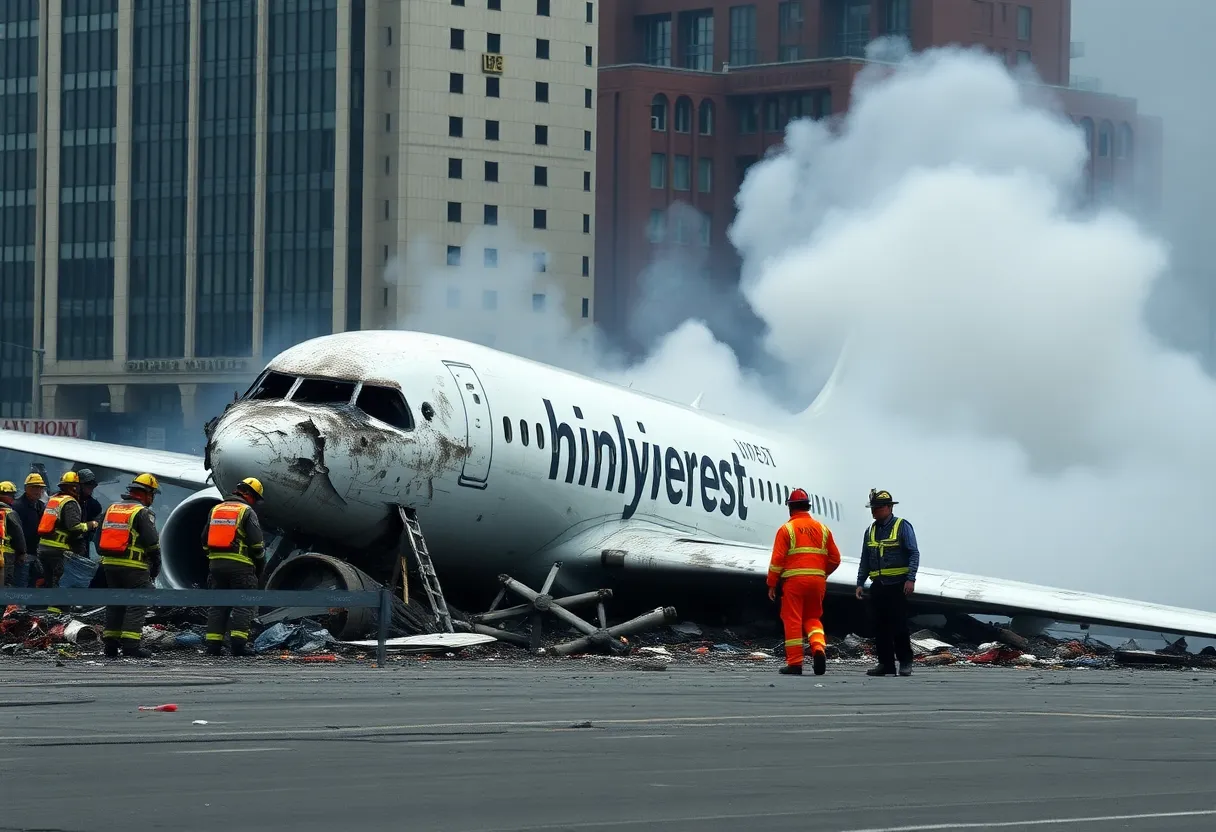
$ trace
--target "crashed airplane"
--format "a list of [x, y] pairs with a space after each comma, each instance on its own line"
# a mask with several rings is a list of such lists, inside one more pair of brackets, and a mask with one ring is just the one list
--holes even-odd
[[[207, 425], [206, 457], [0, 430], [0, 448], [126, 472], [150, 471], [166, 482], [196, 491], [163, 518], [161, 587], [178, 589], [204, 585], [208, 567], [199, 539], [210, 508], [243, 477], [258, 476], [267, 490], [259, 511], [263, 524], [278, 533], [267, 568], [267, 587], [362, 589], [392, 580], [402, 532], [401, 506], [415, 510], [439, 574], [447, 586], [487, 586], [500, 572], [538, 581], [556, 561], [562, 562], [560, 587], [576, 593], [608, 584], [641, 594], [663, 585], [724, 609], [763, 595], [772, 534], [789, 517], [783, 500], [795, 486], [812, 494], [812, 512], [848, 540], [868, 522], [857, 496], [837, 493], [829, 471], [817, 471], [789, 442], [732, 420], [463, 341], [413, 332], [365, 331], [329, 335], [301, 343], [274, 358], [242, 398]], [[922, 567], [913, 600], [916, 611], [1004, 615], [1033, 628], [1056, 622], [1109, 625], [1216, 638], [1216, 614]], [[858, 562], [847, 557], [829, 581], [830, 594], [851, 596]]]

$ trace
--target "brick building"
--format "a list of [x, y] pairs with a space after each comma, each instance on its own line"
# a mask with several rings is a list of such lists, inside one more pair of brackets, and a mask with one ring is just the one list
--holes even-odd
[[[905, 36], [916, 50], [947, 44], [983, 45], [1012, 66], [1029, 61], [1088, 135], [1091, 151], [1087, 188], [1093, 197], [1122, 196], [1152, 207], [1158, 203], [1161, 123], [1139, 117], [1135, 100], [1087, 91], [1070, 84], [1070, 0], [760, 0], [618, 0], [601, 19], [596, 216], [596, 319], [603, 328], [621, 338], [640, 300], [638, 277], [658, 255], [675, 250], [700, 253], [683, 255], [723, 288], [737, 280], [738, 261], [725, 235], [734, 213], [734, 197], [748, 167], [781, 141], [788, 121], [802, 117], [821, 118], [846, 111], [853, 80], [864, 65], [865, 48], [872, 39], [886, 34]], [[697, 210], [668, 210], [681, 202]]]

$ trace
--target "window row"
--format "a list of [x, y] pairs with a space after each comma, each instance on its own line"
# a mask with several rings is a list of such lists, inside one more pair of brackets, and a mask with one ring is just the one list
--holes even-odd
[[[692, 187], [692, 156], [676, 154], [673, 158], [670, 186], [677, 191], [690, 191]], [[652, 153], [650, 168], [650, 188], [655, 189], [666, 189], [668, 185], [668, 156], [662, 153]], [[712, 193], [713, 159], [706, 157], [701, 157], [696, 160], [696, 188], [699, 193]]]
[[[446, 249], [446, 264], [455, 267], [461, 266], [463, 262], [463, 250], [461, 246], [453, 245], [448, 245]], [[484, 268], [498, 268], [500, 260], [498, 248], [482, 248], [482, 264]], [[545, 252], [533, 252], [533, 273], [546, 273], [548, 269], [549, 255]], [[584, 255], [581, 259], [581, 276], [590, 277], [590, 256]], [[460, 203], [448, 203], [451, 205]]]
[[[690, 98], [682, 96], [677, 99], [672, 120], [675, 133], [690, 133], [692, 128], [692, 118], [693, 106]], [[661, 93], [654, 96], [651, 106], [651, 129], [656, 132], [668, 132], [668, 97]], [[714, 134], [714, 105], [711, 99], [703, 99], [698, 106], [698, 131], [700, 135], [709, 136]]]
[[1084, 134], [1087, 152], [1092, 156], [1103, 158], [1109, 157], [1113, 154], [1116, 158], [1131, 158], [1133, 150], [1133, 132], [1131, 126], [1126, 122], [1119, 123], [1117, 131], [1110, 120], [1102, 120], [1097, 129], [1096, 154], [1095, 153], [1095, 121], [1088, 117], [1084, 117], [1079, 121]]
[[651, 243], [658, 244], [668, 240], [670, 231], [670, 241], [679, 245], [692, 243], [694, 239], [702, 246], [709, 247], [712, 241], [712, 215], [691, 211], [680, 211], [669, 217], [668, 212], [663, 209], [651, 209], [647, 229], [647, 238]]
[[[500, 182], [499, 173], [500, 167], [498, 162], [486, 160], [483, 164], [483, 177], [485, 182]], [[448, 158], [448, 179], [464, 179], [463, 158]], [[548, 187], [548, 166], [533, 165], [533, 184], [538, 187]], [[583, 191], [591, 192], [591, 171], [583, 171]]]
[[[485, 95], [490, 98], [501, 98], [501, 79], [496, 76], [485, 76]], [[449, 74], [449, 92], [453, 94], [465, 94], [465, 74], [453, 72]], [[536, 81], [534, 88], [534, 100], [538, 103], [550, 103], [550, 86], [549, 82]], [[584, 109], [593, 109], [593, 91], [589, 88], [584, 88]]]
[[[499, 294], [497, 290], [483, 290], [481, 308], [485, 311], [493, 311], [498, 309]], [[446, 294], [446, 304], [449, 309], [461, 309], [461, 289], [457, 287], [448, 287]], [[532, 293], [532, 308], [534, 312], [543, 312], [546, 308], [546, 295], [542, 293]], [[581, 311], [581, 318], [589, 318], [589, 306], [590, 302], [588, 298], [582, 298]], [[509, 417], [504, 417], [504, 428], [506, 441], [511, 442], [511, 425]], [[523, 444], [527, 445], [527, 426], [521, 419], [521, 434], [523, 438]], [[537, 429], [537, 441], [543, 448], [543, 436], [539, 423]]]
[[761, 126], [765, 133], [781, 132], [792, 121], [804, 118], [821, 119], [829, 117], [832, 113], [831, 93], [828, 88], [759, 98], [750, 98], [739, 101], [736, 110], [738, 118], [737, 128], [739, 135], [754, 135]]
[[[499, 141], [501, 136], [501, 126], [500, 121], [486, 119], [484, 123], [484, 139], [491, 141]], [[454, 138], [465, 138], [464, 118], [457, 116], [449, 116], [448, 136]], [[545, 125], [534, 125], [534, 145], [539, 146], [549, 146], [549, 127]], [[592, 151], [592, 134], [590, 130], [584, 130], [584, 151]], [[390, 123], [386, 121], [386, 125]]]
[[[551, 17], [551, 0], [536, 0], [536, 16]], [[594, 23], [594, 3], [588, 0], [585, 3], [585, 23]], [[502, 0], [486, 0], [486, 9], [493, 11], [501, 11]], [[450, 0], [450, 5], [462, 7], [466, 6], [466, 0]]]
[[[465, 29], [450, 28], [450, 50], [465, 50]], [[535, 42], [535, 58], [542, 60], [549, 60], [551, 56], [551, 40], [538, 38]], [[501, 54], [501, 33], [487, 33], [487, 40], [486, 53]], [[594, 66], [594, 48], [588, 44], [585, 48], [585, 65], [589, 67]]]

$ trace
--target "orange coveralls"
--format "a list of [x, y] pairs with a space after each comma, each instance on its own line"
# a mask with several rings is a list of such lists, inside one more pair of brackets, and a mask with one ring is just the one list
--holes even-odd
[[781, 616], [784, 626], [786, 659], [787, 665], [802, 665], [804, 652], [803, 645], [804, 635], [809, 641], [813, 652], [826, 651], [826, 640], [821, 620], [828, 576], [840, 566], [841, 558], [836, 543], [829, 529], [806, 512], [797, 512], [776, 533], [767, 580], [769, 588], [775, 588], [780, 580], [782, 584]]

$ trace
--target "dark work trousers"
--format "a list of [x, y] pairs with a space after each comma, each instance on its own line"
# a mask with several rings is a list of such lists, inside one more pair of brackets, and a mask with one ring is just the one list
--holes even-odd
[[904, 593], [904, 581], [891, 584], [873, 583], [870, 590], [876, 634], [876, 651], [878, 660], [881, 665], [888, 668], [894, 668], [896, 657], [901, 663], [912, 664], [913, 658], [907, 621], [907, 599]]
[[40, 545], [38, 549], [38, 558], [42, 567], [45, 588], [57, 587], [63, 574], [64, 568], [65, 550]]
[[3, 572], [3, 585], [10, 587], [14, 586], [14, 578], [16, 570], [16, 561], [18, 556], [14, 553], [6, 553], [5, 558], [5, 564]]
[[[137, 645], [141, 638], [143, 625], [148, 608], [144, 606], [107, 606], [105, 610], [105, 622], [103, 636], [105, 640], [120, 639], [128, 645], [133, 642]], [[149, 571], [144, 568], [110, 565], [104, 567], [106, 585], [110, 588], [121, 589], [150, 589], [153, 585]]]
[[[248, 641], [248, 630], [255, 611], [253, 607], [210, 607], [208, 611], [207, 628], [207, 643], [222, 642], [226, 630], [230, 634], [232, 641]], [[231, 589], [254, 590], [258, 589], [258, 577], [254, 566], [227, 559], [212, 559], [210, 563], [209, 588], [216, 589]]]

